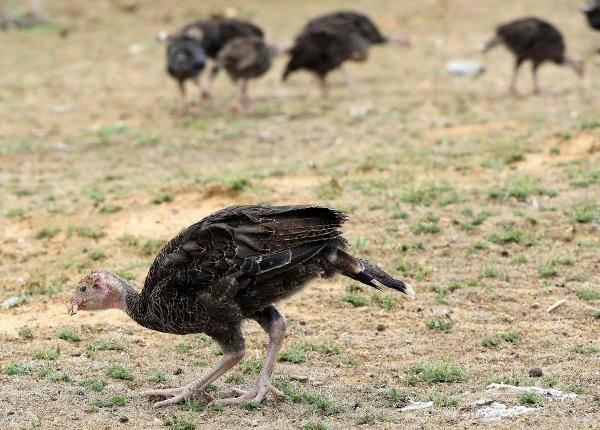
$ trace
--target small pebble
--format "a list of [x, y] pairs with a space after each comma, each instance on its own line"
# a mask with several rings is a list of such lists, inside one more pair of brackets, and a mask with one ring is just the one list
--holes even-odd
[[386, 326], [382, 324], [378, 324], [376, 328], [377, 331], [380, 332], [384, 331], [386, 328]]
[[126, 416], [120, 416], [119, 418], [119, 422], [122, 423], [127, 423], [129, 420], [130, 419]]
[[306, 325], [306, 321], [302, 320], [301, 321], [300, 319], [299, 324], [303, 326]]
[[529, 370], [529, 376], [532, 377], [536, 378], [541, 377], [543, 376], [543, 372], [541, 368], [533, 368]]
[[501, 256], [504, 257], [509, 257], [510, 255], [508, 251], [504, 250], [501, 252]]
[[309, 380], [310, 379], [306, 376], [292, 375], [291, 377], [290, 375], [290, 380], [295, 381], [297, 381], [303, 383], [307, 383]]
[[179, 375], [184, 373], [182, 368], [178, 368], [174, 371], [174, 375]]

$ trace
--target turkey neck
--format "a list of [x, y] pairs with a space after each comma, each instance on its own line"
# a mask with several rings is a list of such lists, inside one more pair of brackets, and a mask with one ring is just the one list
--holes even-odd
[[141, 309], [142, 295], [138, 291], [134, 289], [132, 285], [120, 279], [119, 285], [123, 302], [122, 303], [122, 310], [130, 317], [135, 321], [141, 324], [142, 314]]

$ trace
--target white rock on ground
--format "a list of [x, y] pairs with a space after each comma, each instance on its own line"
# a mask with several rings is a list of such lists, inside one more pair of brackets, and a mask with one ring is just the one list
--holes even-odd
[[17, 295], [19, 296], [12, 296], [8, 298], [2, 303], [0, 307], [4, 309], [7, 309], [15, 307], [21, 304], [26, 301], [26, 296], [22, 295]]
[[504, 404], [495, 401], [490, 404], [474, 412], [474, 416], [485, 421], [490, 421], [513, 417], [523, 414], [537, 411], [539, 408], [532, 408], [524, 406], [517, 406], [509, 408]]
[[412, 402], [408, 405], [399, 410], [403, 412], [407, 411], [418, 410], [428, 408], [433, 406], [433, 401], [429, 401], [427, 402]]
[[572, 399], [578, 396], [574, 393], [566, 393], [562, 391], [556, 389], [548, 388], [548, 389], [532, 386], [526, 387], [516, 386], [505, 384], [498, 384], [494, 383], [487, 386], [488, 390], [492, 389], [501, 390], [510, 390], [522, 392], [533, 392], [542, 396], [548, 397], [561, 400], [568, 399]]

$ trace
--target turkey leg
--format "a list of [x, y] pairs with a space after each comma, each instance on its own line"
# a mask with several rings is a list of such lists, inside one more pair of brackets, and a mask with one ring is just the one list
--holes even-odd
[[238, 363], [245, 354], [244, 341], [239, 327], [237, 335], [230, 338], [238, 341], [229, 343], [232, 345], [240, 345], [233, 351], [228, 351], [225, 346], [224, 356], [205, 374], [197, 380], [183, 387], [168, 389], [162, 389], [147, 391], [142, 393], [142, 397], [165, 397], [165, 400], [154, 403], [153, 407], [158, 408], [178, 403], [204, 389], [211, 383], [217, 379]]
[[261, 402], [269, 392], [277, 396], [283, 396], [284, 394], [273, 386], [270, 381], [271, 376], [277, 357], [278, 352], [282, 345], [285, 335], [286, 322], [275, 306], [271, 305], [258, 313], [253, 317], [269, 335], [269, 342], [265, 359], [262, 369], [256, 382], [253, 388], [247, 391], [236, 389], [232, 390], [239, 396], [220, 400], [218, 402], [224, 405], [237, 405], [249, 402]]

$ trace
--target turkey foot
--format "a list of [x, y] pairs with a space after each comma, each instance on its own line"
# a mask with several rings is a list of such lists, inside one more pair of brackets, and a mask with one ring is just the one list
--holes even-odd
[[262, 402], [268, 393], [271, 393], [278, 397], [284, 397], [284, 394], [270, 383], [268, 379], [260, 377], [254, 387], [248, 391], [235, 388], [232, 391], [239, 396], [220, 400], [216, 400], [223, 405], [239, 405], [251, 402]]

